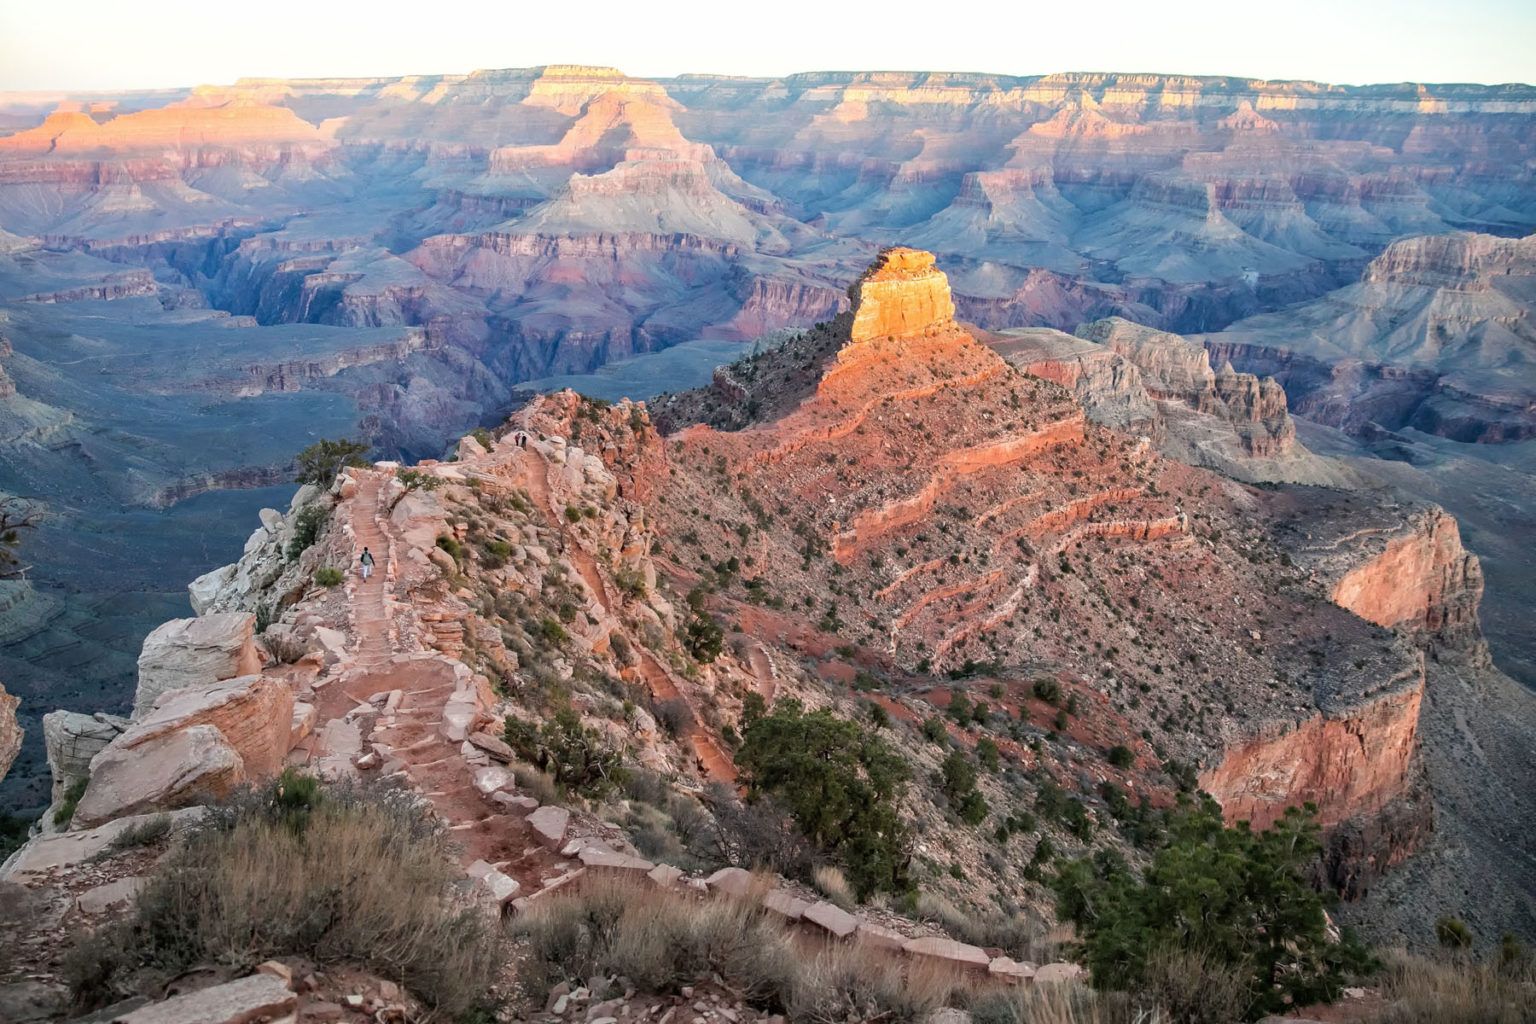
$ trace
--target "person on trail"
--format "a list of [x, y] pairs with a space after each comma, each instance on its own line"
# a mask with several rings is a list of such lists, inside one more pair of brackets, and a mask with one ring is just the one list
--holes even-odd
[[359, 569], [361, 578], [365, 581], [370, 577], [375, 561], [373, 556], [367, 547], [365, 546], [359, 559]]

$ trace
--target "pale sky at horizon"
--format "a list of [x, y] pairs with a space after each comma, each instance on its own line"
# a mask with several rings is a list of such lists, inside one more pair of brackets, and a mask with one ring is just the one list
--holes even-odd
[[585, 0], [549, 3], [378, 0], [372, 3], [283, 0], [226, 4], [180, 0], [0, 0], [0, 91], [90, 91], [225, 84], [242, 77], [333, 77], [435, 74], [559, 63], [612, 65], [636, 77], [667, 77], [686, 72], [768, 76], [820, 70], [942, 70], [1027, 75], [1066, 71], [1146, 72], [1314, 80], [1334, 83], [1417, 82], [1536, 83], [1536, 3], [1531, 0], [1301, 0], [1239, 3], [1195, 0], [945, 4], [936, 0], [867, 0], [861, 3], [772, 0], [753, 5], [683, 0], [649, 3]]

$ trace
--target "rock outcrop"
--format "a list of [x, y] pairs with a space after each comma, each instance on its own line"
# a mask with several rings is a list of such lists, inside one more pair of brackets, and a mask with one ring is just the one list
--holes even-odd
[[129, 720], [102, 712], [87, 714], [60, 710], [46, 714], [42, 719], [48, 764], [52, 778], [52, 802], [57, 804], [73, 784], [88, 780], [92, 760], [129, 726]]
[[154, 706], [161, 695], [170, 691], [199, 686], [259, 672], [262, 660], [255, 644], [255, 618], [252, 614], [229, 612], [209, 614], [195, 618], [171, 620], [155, 630], [145, 640], [138, 662], [138, 681], [134, 702], [134, 718], [141, 718]]
[[0, 684], [0, 779], [5, 776], [21, 747], [22, 731], [16, 720], [15, 712], [20, 700], [6, 693], [4, 687]]
[[1021, 370], [1070, 388], [1091, 418], [1107, 426], [1150, 436], [1164, 453], [1186, 463], [1212, 468], [1241, 480], [1339, 485], [1349, 480], [1347, 471], [1313, 455], [1297, 442], [1284, 391], [1275, 380], [1237, 372], [1228, 363], [1213, 371], [1206, 351], [1184, 338], [1115, 317], [1080, 325], [1075, 337], [1044, 328], [1010, 330], [987, 338], [990, 345]]
[[243, 781], [267, 779], [279, 770], [289, 749], [294, 700], [292, 689], [282, 681], [255, 675], [210, 685], [164, 692], [152, 708], [112, 741], [91, 762], [88, 786], [74, 814], [76, 827], [90, 827], [121, 816], [177, 807], [223, 796]]

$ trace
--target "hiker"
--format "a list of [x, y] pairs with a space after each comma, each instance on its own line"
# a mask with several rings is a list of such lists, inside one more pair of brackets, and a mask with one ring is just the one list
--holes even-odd
[[366, 581], [370, 576], [375, 562], [374, 558], [369, 549], [365, 546], [359, 559], [359, 569], [362, 580]]

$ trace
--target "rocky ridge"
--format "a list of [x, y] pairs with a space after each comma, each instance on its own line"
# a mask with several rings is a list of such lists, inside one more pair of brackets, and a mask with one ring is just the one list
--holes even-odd
[[[1263, 823], [1298, 801], [1314, 801], [1332, 840], [1322, 871], [1329, 885], [1359, 897], [1427, 838], [1418, 737], [1429, 653], [1476, 667], [1476, 569], [1445, 514], [1309, 488], [1258, 489], [1161, 457], [1145, 442], [1094, 424], [1065, 387], [1021, 373], [955, 321], [946, 279], [927, 252], [887, 250], [852, 287], [850, 312], [727, 376], [746, 383], [664, 402], [666, 435], [635, 402], [606, 406], [565, 391], [534, 401], [489, 442], [463, 438], [453, 460], [345, 471], [329, 489], [304, 488], [286, 514], [266, 513], [240, 561], [192, 583], [196, 619], [167, 624], [146, 646], [133, 718], [54, 719], [48, 753], [63, 775], [89, 753], [88, 781], [62, 834], [36, 837], [2, 871], [23, 885], [55, 855], [145, 812], [194, 805], [293, 764], [332, 778], [384, 775], [417, 791], [454, 830], [468, 878], [493, 906], [524, 906], [598, 871], [647, 875], [654, 883], [707, 893], [746, 885], [738, 868], [690, 875], [581, 801], [549, 802], [500, 731], [505, 718], [538, 727], [568, 707], [584, 729], [692, 800], [735, 778], [730, 745], [748, 696], [787, 697], [861, 717], [872, 700], [892, 719], [891, 741], [924, 780], [941, 757], [915, 726], [967, 696], [988, 706], [986, 725], [945, 729], [962, 750], [991, 737], [1006, 768], [980, 781], [995, 814], [1030, 807], [1048, 787], [1081, 804], [1101, 843], [1135, 853], [1116, 829], [1103, 784], [1156, 805], [1171, 801], [1182, 761], [1233, 817]], [[920, 837], [915, 859], [926, 886], [951, 898], [1046, 906], [1045, 894], [1009, 866], [1047, 839], [1071, 853], [1093, 848], [1081, 834], [1044, 820], [991, 861], [992, 838], [953, 824], [937, 794], [920, 782], [903, 810]], [[788, 885], [771, 898], [806, 927], [1001, 972], [998, 957], [912, 922], [851, 916]], [[731, 624], [719, 658], [701, 663], [680, 643], [681, 626], [701, 613]], [[316, 569], [349, 565], [363, 544], [379, 557], [374, 577], [321, 586]], [[773, 420], [738, 410], [756, 395], [777, 396]], [[295, 549], [299, 521], [325, 521], [311, 545]], [[704, 409], [735, 429], [680, 422]]]

